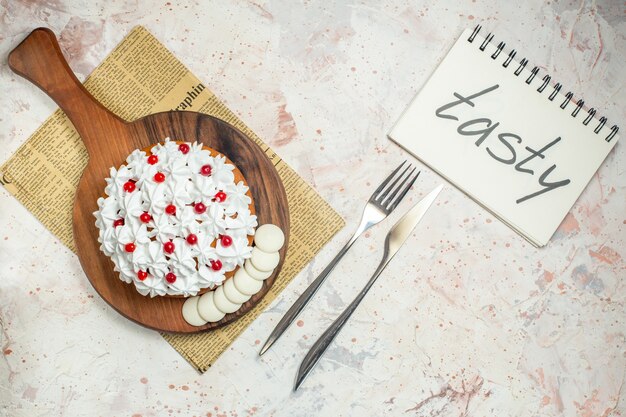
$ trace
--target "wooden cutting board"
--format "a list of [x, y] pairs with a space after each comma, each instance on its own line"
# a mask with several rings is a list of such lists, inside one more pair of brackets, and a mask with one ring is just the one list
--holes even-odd
[[[286, 193], [277, 171], [260, 147], [238, 130], [217, 118], [194, 112], [166, 112], [150, 115], [132, 122], [122, 120], [95, 100], [74, 75], [64, 58], [53, 32], [45, 27], [33, 30], [9, 55], [9, 67], [39, 87], [55, 101], [72, 122], [87, 148], [89, 159], [78, 186], [73, 209], [73, 227], [75, 244], [82, 267], [94, 288], [104, 300], [122, 315], [146, 327], [167, 332], [190, 333], [215, 329], [235, 320], [252, 309], [268, 292], [280, 270], [286, 256], [289, 237], [289, 217]], [[199, 327], [189, 326], [182, 317], [184, 298], [158, 297], [152, 298], [140, 295], [132, 284], [123, 283], [113, 269], [113, 262], [100, 251], [93, 212], [97, 211], [97, 199], [102, 196], [111, 167], [119, 167], [133, 150], [142, 149], [163, 141], [165, 137], [190, 142], [198, 141], [222, 153], [234, 163], [244, 176], [250, 188], [259, 224], [274, 223], [285, 232], [285, 244], [280, 251], [281, 260], [271, 277], [264, 281], [262, 289], [236, 312], [225, 316], [222, 320]]]

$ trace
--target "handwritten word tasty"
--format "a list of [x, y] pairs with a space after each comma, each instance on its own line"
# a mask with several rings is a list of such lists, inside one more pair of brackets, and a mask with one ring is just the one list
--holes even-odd
[[[494, 149], [492, 146], [499, 143], [492, 140], [487, 142], [490, 146], [485, 146], [485, 151], [496, 161], [503, 164], [512, 165], [517, 172], [535, 176], [536, 162], [545, 159], [547, 151], [561, 141], [561, 136], [542, 146], [538, 151], [527, 146], [521, 147], [523, 140], [519, 135], [507, 132], [496, 133], [500, 146]], [[474, 144], [479, 148], [492, 135], [500, 123], [485, 117], [481, 117], [460, 123], [457, 128], [457, 133], [463, 136], [478, 136]], [[448, 112], [455, 107], [461, 105], [475, 106], [474, 100], [498, 89], [500, 85], [496, 84], [479, 92], [467, 96], [463, 96], [456, 92], [452, 93], [456, 99], [436, 109], [435, 114], [439, 118], [459, 121], [458, 117]], [[556, 180], [549, 181], [548, 179], [556, 168], [557, 164], [553, 164], [539, 175], [538, 184], [541, 188], [537, 191], [520, 198], [516, 200], [517, 205], [540, 195], [564, 186], [570, 183], [570, 179]]]

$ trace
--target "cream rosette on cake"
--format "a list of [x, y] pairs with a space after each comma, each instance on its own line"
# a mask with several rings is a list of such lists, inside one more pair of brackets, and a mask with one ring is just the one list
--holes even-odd
[[152, 296], [193, 296], [205, 289], [212, 289], [218, 286], [251, 256], [251, 243], [257, 223], [248, 187], [243, 180], [235, 181], [237, 169], [223, 156], [197, 143], [175, 142], [167, 138], [164, 143], [155, 145], [149, 151], [135, 150], [119, 168], [111, 168], [105, 191], [106, 196], [98, 199], [99, 210], [94, 213], [102, 252], [111, 258], [122, 281], [134, 284], [139, 294]]

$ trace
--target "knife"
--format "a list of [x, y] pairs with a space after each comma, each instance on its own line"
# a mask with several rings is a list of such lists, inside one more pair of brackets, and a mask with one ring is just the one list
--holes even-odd
[[420, 221], [437, 196], [443, 188], [443, 185], [439, 185], [413, 207], [391, 228], [386, 237], [383, 257], [378, 267], [368, 282], [351, 303], [313, 345], [303, 360], [299, 368], [296, 378], [294, 392], [298, 389], [306, 377], [311, 371], [360, 303], [381, 273], [409, 236]]

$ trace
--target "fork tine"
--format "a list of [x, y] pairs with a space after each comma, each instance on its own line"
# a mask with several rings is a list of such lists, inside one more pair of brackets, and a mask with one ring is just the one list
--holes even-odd
[[380, 193], [375, 197], [375, 199], [378, 203], [383, 204], [385, 200], [386, 201], [389, 194], [394, 188], [398, 182], [399, 181], [404, 177], [406, 173], [412, 166], [410, 162], [400, 174], [396, 176], [394, 181]]
[[[387, 191], [387, 195], [380, 203], [385, 206], [394, 200], [395, 197], [399, 190], [403, 188], [404, 185], [411, 177], [416, 168], [413, 168], [405, 177], [406, 169], [402, 174]], [[402, 180], [399, 185], [395, 188], [395, 184], [400, 180]]]
[[[404, 197], [412, 186], [420, 174], [421, 172], [422, 171], [418, 171], [416, 175], [411, 179], [402, 191], [395, 200], [391, 202], [387, 209], [390, 212], [394, 210]], [[415, 170], [415, 168], [411, 173], [407, 179], [412, 175]]]
[[371, 197], [369, 198], [373, 198], [375, 199], [378, 194], [379, 193], [384, 189], [389, 182], [404, 165], [407, 161], [405, 160], [385, 179], [373, 193]]

